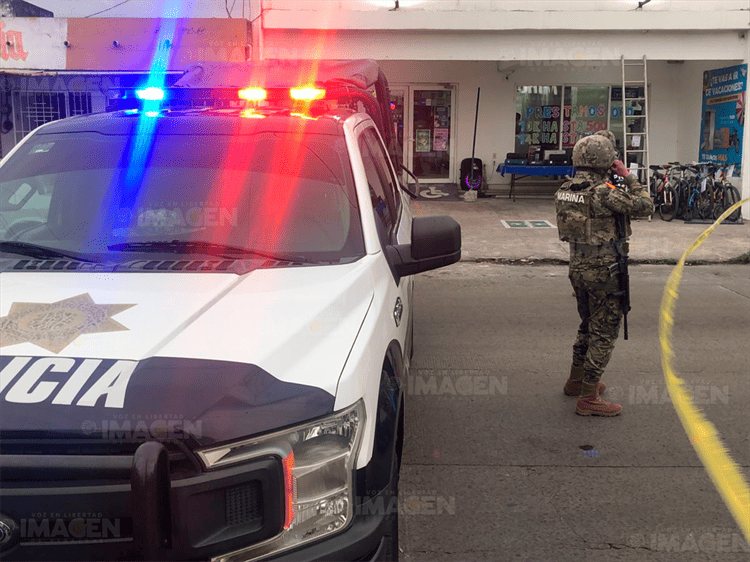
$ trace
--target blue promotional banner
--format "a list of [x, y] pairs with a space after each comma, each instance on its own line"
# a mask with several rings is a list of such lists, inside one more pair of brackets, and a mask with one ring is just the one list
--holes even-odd
[[703, 162], [712, 162], [730, 166], [734, 164], [734, 175], [739, 176], [741, 165], [742, 145], [747, 84], [748, 65], [744, 64], [725, 68], [705, 71], [703, 75], [703, 87], [701, 137], [699, 160]]

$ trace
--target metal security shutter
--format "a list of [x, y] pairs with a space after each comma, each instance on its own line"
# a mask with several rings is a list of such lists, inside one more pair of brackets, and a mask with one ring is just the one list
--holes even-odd
[[45, 123], [71, 116], [92, 113], [91, 92], [54, 92], [32, 91], [15, 91], [12, 96], [15, 142], [17, 143], [26, 135], [37, 127]]
[[68, 107], [69, 111], [68, 116], [83, 115], [92, 113], [92, 97], [90, 92], [68, 92]]

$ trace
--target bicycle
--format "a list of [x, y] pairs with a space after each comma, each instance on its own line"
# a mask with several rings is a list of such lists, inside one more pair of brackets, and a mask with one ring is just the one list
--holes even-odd
[[684, 220], [691, 220], [687, 218], [688, 210], [692, 201], [691, 197], [692, 193], [692, 182], [695, 172], [691, 166], [684, 165], [677, 162], [670, 162], [667, 176], [675, 187], [677, 203], [677, 209], [674, 217]]
[[668, 169], [670, 165], [660, 166], [652, 165], [648, 167], [654, 172], [650, 181], [650, 193], [654, 200], [654, 204], [655, 210], [658, 210], [661, 219], [665, 221], [670, 221], [674, 219], [678, 208], [678, 197], [677, 192], [668, 175], [664, 170]]
[[715, 192], [717, 192], [714, 185], [714, 175], [708, 171], [710, 164], [706, 163], [692, 162], [696, 172], [693, 186], [697, 193], [694, 202], [694, 212], [691, 218], [697, 218], [702, 220], [713, 219], [714, 203], [716, 199]]
[[[715, 174], [718, 170], [720, 176], [718, 180], [714, 185], [714, 197], [713, 218], [717, 219], [722, 213], [740, 200], [739, 190], [727, 180], [727, 176], [733, 172], [728, 172], [728, 167], [733, 171], [734, 164], [730, 167], [717, 165], [712, 165]], [[725, 219], [734, 222], [738, 221], [742, 210], [738, 208]]]

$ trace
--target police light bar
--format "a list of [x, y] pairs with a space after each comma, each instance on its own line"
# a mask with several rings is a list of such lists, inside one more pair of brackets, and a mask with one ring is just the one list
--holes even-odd
[[227, 103], [236, 103], [238, 108], [242, 108], [246, 102], [239, 97], [237, 88], [169, 88], [143, 87], [141, 88], [126, 88], [110, 89], [107, 94], [108, 101], [107, 111], [148, 109], [153, 110], [156, 106], [164, 109], [175, 106], [216, 105], [219, 100], [225, 108]]
[[307, 86], [303, 87], [283, 88], [273, 88], [251, 87], [239, 90], [238, 97], [251, 102], [259, 102], [266, 101], [280, 103], [287, 103], [291, 100], [295, 102], [308, 102], [325, 99], [326, 95], [326, 90], [314, 87]]
[[327, 90], [313, 86], [278, 88], [248, 87], [240, 89], [234, 88], [162, 88], [149, 86], [138, 88], [121, 88], [109, 90], [107, 111], [148, 109], [153, 112], [155, 105], [164, 109], [181, 105], [191, 107], [196, 105], [229, 107], [257, 107], [262, 104], [280, 105], [303, 104], [308, 107], [313, 102], [326, 99]]

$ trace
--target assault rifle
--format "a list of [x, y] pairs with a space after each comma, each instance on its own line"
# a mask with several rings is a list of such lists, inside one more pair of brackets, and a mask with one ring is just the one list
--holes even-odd
[[[628, 313], [631, 309], [630, 302], [628, 259], [627, 226], [627, 220], [626, 215], [619, 213], [615, 213], [614, 216], [616, 223], [616, 232], [618, 239], [613, 243], [617, 252], [617, 263], [615, 264], [618, 272], [618, 281], [619, 289], [614, 295], [620, 297], [623, 312], [624, 340], [628, 340], [628, 330], [627, 317]], [[619, 176], [613, 176], [613, 183], [620, 188], [625, 188], [624, 183]]]

